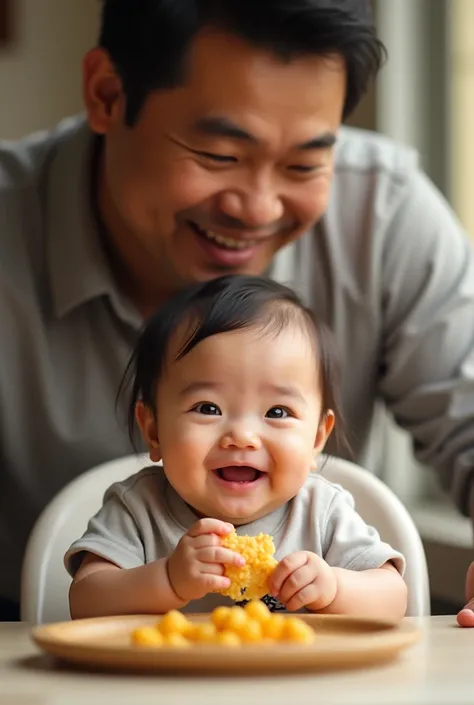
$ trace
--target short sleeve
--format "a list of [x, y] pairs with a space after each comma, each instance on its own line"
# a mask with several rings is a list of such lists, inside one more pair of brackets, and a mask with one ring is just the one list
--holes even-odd
[[65, 556], [64, 560], [66, 568], [73, 578], [79, 568], [85, 553], [89, 552], [101, 557], [125, 569], [137, 567], [145, 563], [145, 551], [137, 524], [124, 499], [123, 484], [117, 483], [109, 488], [104, 496], [103, 506], [95, 516], [89, 521], [87, 529], [83, 536], [72, 544]]
[[403, 576], [405, 569], [405, 560], [402, 554], [395, 550], [388, 544], [382, 541], [376, 529], [366, 524], [360, 515], [356, 512], [354, 500], [351, 494], [341, 488], [335, 488], [335, 493], [327, 511], [324, 529], [324, 558], [329, 565], [355, 571], [360, 571], [379, 568], [389, 561], [393, 562], [399, 573]]

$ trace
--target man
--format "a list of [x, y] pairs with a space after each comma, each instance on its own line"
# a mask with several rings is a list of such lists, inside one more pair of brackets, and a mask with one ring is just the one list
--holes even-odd
[[[356, 459], [364, 459], [376, 399], [383, 399], [399, 423], [411, 432], [420, 458], [433, 466], [463, 513], [474, 512], [474, 259], [469, 244], [447, 205], [417, 167], [414, 154], [372, 134], [339, 129], [341, 121], [355, 107], [384, 55], [370, 20], [368, 0], [258, 0], [146, 0], [104, 0], [100, 44], [85, 57], [83, 71], [86, 118], [64, 122], [54, 131], [3, 147], [0, 156], [0, 296], [1, 354], [0, 481], [1, 619], [17, 617], [21, 561], [28, 534], [40, 511], [62, 486], [92, 465], [130, 452], [122, 416], [114, 413], [115, 396], [133, 343], [144, 318], [183, 285], [228, 273], [266, 273], [293, 286], [334, 331], [344, 360], [343, 401]], [[474, 612], [467, 610], [458, 617], [462, 624], [474, 625]], [[469, 597], [474, 593], [472, 571]]]

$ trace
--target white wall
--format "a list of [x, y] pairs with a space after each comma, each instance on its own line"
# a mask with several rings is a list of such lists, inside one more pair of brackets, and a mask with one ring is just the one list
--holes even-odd
[[13, 42], [0, 49], [0, 138], [14, 138], [35, 130], [53, 126], [60, 118], [81, 111], [81, 59], [86, 50], [94, 45], [96, 39], [100, 6], [99, 0], [12, 0], [14, 15]]

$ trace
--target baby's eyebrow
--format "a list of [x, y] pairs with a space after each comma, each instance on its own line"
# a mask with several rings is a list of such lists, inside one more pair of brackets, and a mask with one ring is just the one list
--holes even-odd
[[287, 397], [300, 400], [300, 401], [304, 402], [306, 401], [305, 397], [301, 391], [296, 387], [292, 385], [269, 384], [265, 386], [265, 389], [278, 395], [283, 397]]
[[191, 382], [181, 389], [179, 393], [180, 396], [183, 397], [198, 393], [205, 392], [216, 392], [223, 388], [223, 384], [218, 382], [212, 381], [206, 381], [197, 381]]

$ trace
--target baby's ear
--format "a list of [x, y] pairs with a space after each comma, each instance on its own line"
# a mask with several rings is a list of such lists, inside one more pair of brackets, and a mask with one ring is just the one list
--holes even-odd
[[152, 409], [141, 401], [138, 401], [135, 407], [135, 417], [143, 438], [149, 449], [149, 455], [152, 462], [159, 462], [161, 459], [161, 451], [157, 431], [157, 425], [155, 416]]
[[320, 421], [317, 433], [315, 438], [314, 449], [316, 453], [322, 452], [329, 436], [334, 428], [335, 420], [335, 416], [333, 410], [327, 409], [323, 414]]

